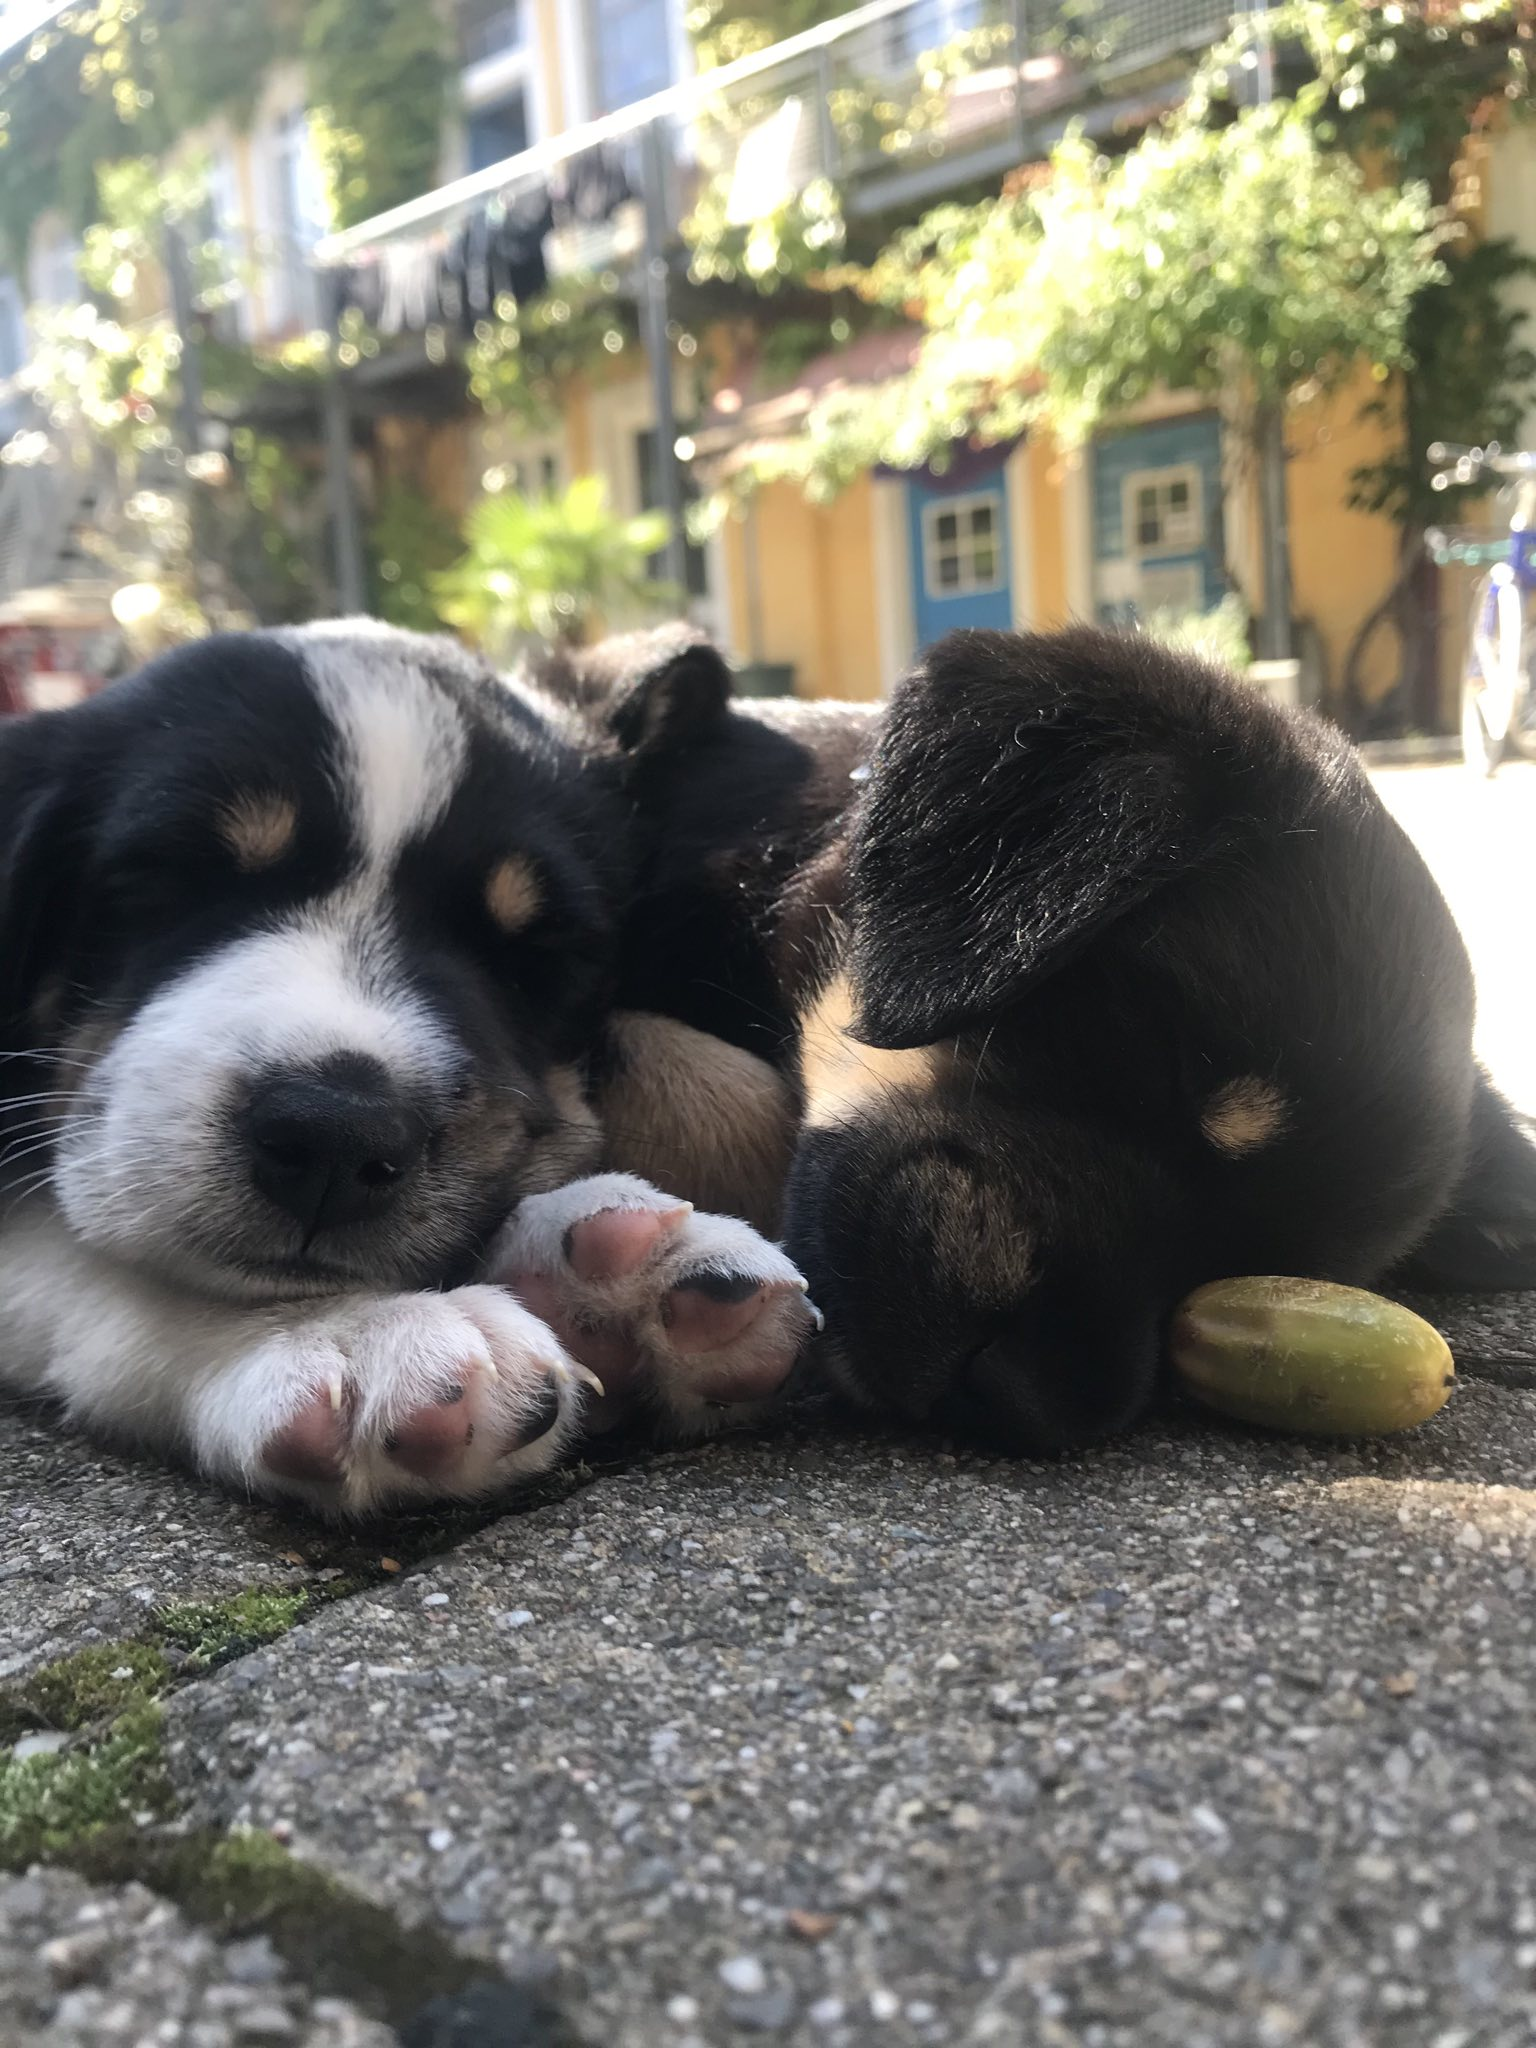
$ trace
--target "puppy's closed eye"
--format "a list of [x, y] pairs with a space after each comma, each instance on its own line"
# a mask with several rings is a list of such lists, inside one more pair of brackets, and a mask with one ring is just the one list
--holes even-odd
[[220, 836], [235, 858], [237, 866], [245, 872], [257, 872], [275, 865], [291, 850], [296, 836], [298, 820], [297, 806], [289, 799], [272, 793], [248, 792], [235, 797], [221, 809], [218, 821]]

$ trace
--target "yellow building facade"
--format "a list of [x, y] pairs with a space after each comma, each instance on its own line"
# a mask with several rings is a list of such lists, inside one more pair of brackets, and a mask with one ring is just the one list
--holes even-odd
[[[690, 608], [741, 663], [789, 677], [798, 695], [877, 699], [926, 642], [955, 626], [1041, 627], [1204, 611], [1234, 593], [1252, 617], [1264, 611], [1255, 466], [1238, 430], [1213, 407], [1171, 393], [1081, 449], [1063, 450], [1041, 435], [1000, 451], [959, 450], [944, 473], [863, 475], [829, 504], [813, 503], [783, 482], [761, 489], [690, 563]], [[1360, 626], [1390, 586], [1398, 565], [1395, 524], [1352, 507], [1352, 472], [1382, 457], [1390, 437], [1363, 409], [1375, 392], [1364, 375], [1348, 388], [1296, 411], [1287, 423], [1292, 603], [1307, 699], [1335, 697]], [[454, 437], [435, 429], [418, 469], [423, 488], [456, 516], [486, 487], [553, 488], [589, 472], [603, 476], [615, 509], [632, 514], [653, 504], [657, 425], [651, 376], [637, 345], [565, 388], [558, 417], [537, 433], [469, 416]], [[564, 0], [536, 0], [523, 11], [525, 101], [529, 143], [547, 141], [594, 116], [591, 37], [573, 36]], [[1490, 232], [1536, 238], [1536, 143], [1505, 135], [1483, 150], [1484, 218]], [[707, 345], [676, 365], [673, 402], [686, 437], [714, 401]], [[1387, 626], [1366, 646], [1357, 679], [1368, 702], [1385, 694], [1400, 671], [1395, 628]], [[1463, 599], [1454, 572], [1446, 572], [1440, 656], [1448, 715], [1453, 705]], [[393, 460], [397, 476], [410, 470], [403, 448]]]

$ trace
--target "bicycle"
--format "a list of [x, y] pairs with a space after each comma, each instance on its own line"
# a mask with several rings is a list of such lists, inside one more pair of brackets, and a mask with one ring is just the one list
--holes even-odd
[[1502, 494], [1514, 498], [1505, 535], [1467, 529], [1430, 529], [1425, 540], [1433, 559], [1441, 566], [1456, 563], [1482, 569], [1471, 603], [1461, 688], [1461, 737], [1464, 760], [1474, 772], [1490, 778], [1508, 755], [1522, 750], [1531, 716], [1536, 639], [1530, 600], [1536, 589], [1536, 451], [1504, 452], [1496, 442], [1480, 448], [1436, 442], [1428, 449], [1428, 461], [1439, 466], [1431, 480], [1434, 490], [1474, 484], [1485, 471], [1507, 480]]

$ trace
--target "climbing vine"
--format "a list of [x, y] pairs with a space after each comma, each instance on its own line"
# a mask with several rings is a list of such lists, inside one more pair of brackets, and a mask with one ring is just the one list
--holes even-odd
[[315, 110], [317, 139], [329, 173], [336, 223], [343, 228], [425, 192], [437, 182], [443, 116], [450, 71], [448, 36], [442, 11], [420, 0], [312, 0], [304, 12], [302, 43]]
[[270, 67], [282, 59], [304, 60], [317, 113], [316, 132], [339, 223], [345, 225], [429, 188], [436, 181], [443, 109], [451, 62], [446, 25], [438, 9], [415, 0], [253, 0], [81, 0], [20, 46], [0, 79], [0, 230], [13, 261], [20, 255], [39, 216], [59, 206], [77, 230], [98, 215], [100, 169], [122, 158], [153, 155], [216, 114], [247, 127]]
[[635, 343], [635, 316], [632, 303], [620, 295], [620, 279], [612, 272], [568, 276], [534, 300], [520, 304], [507, 296], [497, 304], [495, 319], [479, 323], [465, 354], [470, 394], [487, 417], [512, 420], [534, 429], [548, 425], [557, 414], [561, 385], [573, 376], [604, 363], [617, 363]]

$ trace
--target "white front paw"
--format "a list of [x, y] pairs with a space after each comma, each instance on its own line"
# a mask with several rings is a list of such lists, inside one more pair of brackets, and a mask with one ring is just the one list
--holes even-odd
[[204, 1467], [263, 1492], [296, 1494], [327, 1512], [354, 1515], [399, 1502], [482, 1497], [552, 1467], [579, 1432], [586, 1370], [571, 1359], [549, 1329], [501, 1288], [475, 1285], [444, 1293], [413, 1293], [354, 1300], [271, 1336], [204, 1388], [192, 1415], [194, 1449]]
[[739, 1219], [702, 1213], [633, 1176], [605, 1173], [523, 1201], [492, 1247], [488, 1270], [551, 1327], [568, 1351], [598, 1373], [609, 1395], [589, 1413], [589, 1422], [603, 1427], [635, 1404], [659, 1411], [674, 1428], [707, 1429], [726, 1408], [739, 1412], [757, 1407], [781, 1389], [819, 1316], [805, 1295], [805, 1283], [785, 1253]]

